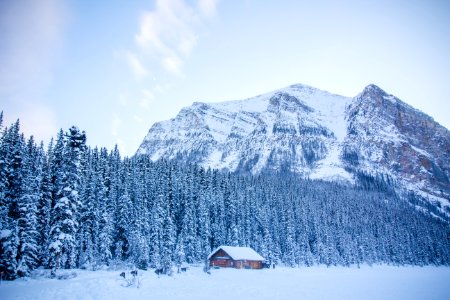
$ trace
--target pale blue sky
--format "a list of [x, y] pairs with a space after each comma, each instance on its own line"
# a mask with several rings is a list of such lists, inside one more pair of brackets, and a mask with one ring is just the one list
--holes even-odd
[[450, 82], [450, 1], [431, 0], [427, 1], [365, 1], [211, 0], [112, 1], [52, 0], [0, 0], [0, 109], [4, 111], [7, 124], [20, 117], [24, 131], [48, 142], [60, 128], [66, 129], [74, 124], [87, 131], [88, 144], [112, 148], [117, 142], [123, 154], [132, 156], [154, 122], [174, 117], [181, 108], [195, 101], [212, 102], [245, 98], [297, 83], [302, 83], [347, 96], [355, 96], [368, 84], [373, 83], [428, 114], [450, 129], [450, 100], [448, 94]]

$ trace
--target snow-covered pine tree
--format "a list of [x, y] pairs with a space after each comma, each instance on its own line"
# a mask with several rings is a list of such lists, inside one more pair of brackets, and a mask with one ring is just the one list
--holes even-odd
[[149, 196], [150, 190], [145, 188], [145, 181], [154, 178], [145, 172], [145, 158], [140, 157], [138, 158], [135, 157], [126, 161], [129, 176], [130, 188], [128, 189], [133, 205], [130, 212], [129, 235], [128, 241], [130, 245], [129, 254], [133, 263], [140, 269], [147, 269], [150, 265], [153, 267], [159, 267], [160, 263], [160, 256], [159, 243], [160, 237], [157, 228], [154, 228], [154, 218], [150, 211], [152, 206]]
[[[123, 214], [129, 214], [130, 199], [125, 182], [121, 180], [122, 167], [120, 154], [117, 145], [116, 145], [113, 151], [111, 151], [108, 157], [109, 175], [110, 181], [108, 201], [109, 205], [108, 211], [111, 213], [111, 250], [112, 258], [121, 260], [125, 259], [128, 248], [128, 243], [126, 239], [127, 234], [124, 227], [129, 227], [128, 221], [124, 221], [122, 226], [119, 221]], [[122, 206], [122, 202], [126, 202], [126, 206]]]
[[19, 247], [19, 231], [18, 224], [20, 216], [19, 207], [19, 201], [23, 194], [24, 183], [23, 182], [23, 157], [25, 149], [25, 143], [23, 135], [20, 132], [20, 123], [18, 119], [9, 129], [6, 129], [2, 139], [1, 150], [3, 161], [2, 172], [4, 175], [4, 191], [0, 200], [2, 219], [1, 229], [0, 262], [0, 272], [3, 272], [6, 278], [13, 279], [17, 277], [17, 262]]
[[42, 174], [40, 184], [40, 197], [37, 204], [37, 230], [38, 234], [37, 239], [37, 244], [39, 245], [38, 252], [38, 257], [39, 265], [48, 265], [48, 261], [49, 255], [48, 250], [50, 226], [50, 218], [52, 199], [52, 194], [51, 177], [49, 157], [53, 150], [53, 139], [51, 139], [48, 148], [48, 154], [46, 154], [42, 142], [39, 151], [42, 158]]
[[52, 226], [50, 231], [51, 241], [49, 248], [52, 257], [50, 261], [53, 275], [58, 268], [72, 268], [76, 267], [77, 247], [76, 235], [78, 227], [78, 208], [80, 205], [79, 200], [80, 166], [81, 156], [85, 148], [86, 137], [84, 132], [80, 132], [78, 128], [74, 126], [69, 129], [69, 131], [66, 136], [67, 140], [65, 145], [63, 159], [64, 157], [64, 171], [62, 175], [61, 185], [57, 192], [57, 197], [55, 205], [52, 210]]
[[49, 183], [51, 194], [51, 210], [55, 206], [58, 195], [58, 193], [62, 187], [62, 180], [64, 176], [65, 161], [64, 157], [65, 153], [66, 141], [64, 131], [61, 129], [58, 133], [54, 147], [50, 148], [48, 153], [49, 165], [49, 169], [50, 183]]
[[7, 130], [3, 131], [3, 111], [1, 111], [0, 118], [0, 231], [6, 226], [7, 211], [6, 198], [6, 194], [7, 178], [6, 176], [7, 172], [6, 167], [7, 169], [6, 160], [7, 151], [6, 142], [6, 136]]
[[311, 266], [313, 262], [312, 260], [312, 256], [308, 238], [307, 216], [305, 207], [303, 205], [300, 209], [299, 216], [301, 218], [298, 222], [296, 228], [297, 233], [298, 231], [298, 238], [297, 236], [299, 252], [298, 254], [299, 264], [307, 266]]
[[6, 162], [5, 158], [7, 153], [5, 137], [7, 130], [3, 131], [3, 110], [0, 113], [0, 272], [6, 272], [5, 268], [7, 263], [6, 261], [9, 256], [5, 254], [7, 244], [8, 238], [10, 234], [10, 230], [7, 227], [7, 204], [5, 196], [6, 194]]
[[131, 221], [130, 216], [132, 204], [131, 199], [128, 193], [128, 189], [126, 185], [124, 185], [123, 195], [119, 199], [115, 208], [114, 229], [114, 257], [119, 260], [124, 260], [128, 258], [130, 247], [131, 230], [130, 229], [131, 225]]
[[274, 248], [271, 234], [269, 226], [270, 218], [267, 206], [262, 200], [260, 206], [258, 209], [258, 218], [256, 222], [258, 226], [256, 232], [257, 230], [257, 234], [256, 239], [257, 244], [256, 248], [259, 249], [259, 253], [266, 259], [266, 261], [270, 263], [275, 261], [274, 256], [272, 250]]
[[292, 203], [289, 201], [285, 201], [287, 202], [284, 207], [284, 234], [285, 232], [284, 238], [284, 242], [283, 249], [284, 255], [283, 259], [285, 264], [291, 267], [297, 266], [296, 265], [298, 250], [295, 234], [294, 221], [292, 210]]
[[179, 199], [182, 201], [183, 209], [182, 222], [181, 226], [179, 239], [182, 246], [182, 251], [184, 252], [185, 258], [187, 263], [192, 263], [197, 262], [198, 258], [198, 252], [197, 233], [196, 200], [197, 198], [192, 176], [193, 176], [192, 172], [188, 172], [185, 176], [184, 181], [184, 189], [185, 193], [182, 199]]
[[96, 214], [95, 214], [97, 202], [96, 201], [94, 176], [95, 178], [95, 170], [94, 170], [96, 163], [95, 157], [96, 149], [93, 150], [89, 148], [84, 152], [81, 184], [79, 195], [80, 205], [78, 209], [79, 217], [79, 223], [77, 235], [78, 247], [78, 265], [83, 268], [93, 268], [96, 258], [95, 247], [96, 249], [95, 241], [97, 224], [96, 226]]
[[151, 214], [151, 224], [150, 229], [154, 238], [151, 242], [154, 248], [152, 248], [160, 253], [151, 258], [156, 267], [162, 269], [163, 273], [167, 274], [171, 274], [171, 269], [176, 236], [171, 211], [171, 205], [167, 196], [168, 186], [169, 180], [167, 167], [165, 160], [157, 164], [157, 168], [155, 170], [153, 183], [156, 184], [155, 192], [152, 205]]
[[181, 242], [180, 236], [179, 235], [175, 246], [174, 259], [174, 263], [177, 267], [179, 273], [180, 271], [180, 267], [187, 262], [186, 261], [186, 260], [182, 243]]
[[204, 259], [210, 254], [211, 250], [211, 239], [210, 222], [209, 207], [212, 200], [207, 190], [206, 186], [200, 190], [198, 213], [198, 232], [200, 244], [200, 253], [199, 257]]
[[38, 262], [38, 243], [37, 245], [38, 234], [36, 230], [37, 226], [37, 207], [40, 197], [40, 189], [42, 174], [42, 157], [34, 141], [33, 137], [30, 137], [24, 152], [23, 169], [23, 183], [22, 194], [18, 202], [18, 212], [19, 216], [18, 220], [19, 246], [17, 256], [17, 271], [19, 276], [28, 276], [33, 269], [37, 266]]
[[169, 203], [165, 202], [164, 208], [164, 212], [162, 228], [161, 254], [161, 266], [165, 274], [172, 275], [172, 263], [174, 259], [174, 253], [176, 241], [175, 242], [176, 236], [176, 232], [173, 221], [171, 212], [169, 207]]
[[225, 225], [227, 232], [226, 244], [233, 246], [239, 246], [238, 209], [237, 197], [238, 193], [237, 187], [235, 186], [235, 182], [232, 181], [232, 177], [228, 176], [225, 180], [222, 188], [224, 201], [225, 211]]
[[2, 274], [3, 279], [7, 279], [11, 280], [17, 278], [17, 253], [19, 246], [18, 232], [17, 221], [10, 220], [10, 224], [12, 229], [8, 229], [4, 228], [0, 231], [0, 271]]
[[97, 177], [95, 181], [96, 185], [97, 195], [96, 199], [98, 204], [96, 205], [97, 211], [96, 213], [99, 227], [98, 229], [97, 244], [98, 259], [97, 257], [97, 264], [102, 265], [109, 265], [112, 257], [111, 251], [113, 242], [112, 238], [113, 228], [113, 207], [109, 199], [110, 183], [110, 179], [107, 150], [103, 147], [100, 151], [100, 155], [98, 158], [98, 166]]
[[211, 248], [213, 249], [221, 245], [224, 245], [226, 240], [226, 235], [227, 229], [225, 223], [226, 210], [223, 198], [223, 194], [220, 188], [223, 178], [221, 174], [216, 170], [212, 172], [212, 190], [211, 192], [214, 199], [211, 203], [210, 223], [211, 225]]

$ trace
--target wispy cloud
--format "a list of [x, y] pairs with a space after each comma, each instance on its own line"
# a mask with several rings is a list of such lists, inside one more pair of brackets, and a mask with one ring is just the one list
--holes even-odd
[[127, 149], [126, 144], [122, 138], [121, 139], [122, 134], [121, 132], [123, 128], [124, 123], [121, 117], [116, 113], [115, 112], [112, 116], [111, 127], [111, 136], [115, 139], [115, 143], [117, 144], [119, 150], [123, 155], [123, 153], [127, 153]]
[[[138, 28], [134, 35], [134, 44], [127, 49], [116, 50], [114, 54], [126, 68], [132, 71], [135, 80], [131, 80], [128, 84], [127, 89], [118, 95], [117, 102], [121, 109], [121, 115], [128, 113], [128, 120], [132, 120], [131, 124], [137, 128], [148, 126], [145, 121], [157, 111], [153, 109], [157, 99], [162, 98], [174, 85], [171, 80], [185, 78], [184, 69], [185, 63], [194, 51], [207, 24], [216, 14], [218, 0], [156, 0], [153, 9], [140, 12]], [[124, 134], [125, 118], [121, 119], [115, 113], [111, 123], [111, 134], [116, 141], [121, 152], [126, 153], [126, 145], [120, 137]]]
[[0, 1], [0, 34], [1, 38], [0, 49], [0, 96], [6, 119], [20, 117], [24, 132], [28, 135], [34, 134], [37, 139], [47, 140], [57, 132], [56, 115], [46, 101], [45, 96], [52, 83], [54, 67], [60, 52], [63, 40], [63, 35], [68, 17], [67, 9], [63, 1], [53, 0], [46, 0], [36, 1], [32, 0], [12, 1]]
[[111, 135], [114, 137], [118, 137], [119, 135], [119, 131], [123, 124], [123, 122], [121, 118], [116, 114], [114, 114], [112, 118], [111, 127]]
[[201, 13], [204, 17], [211, 18], [216, 15], [216, 9], [218, 2], [218, 0], [199, 0], [197, 5]]
[[128, 95], [127, 95], [123, 93], [119, 95], [118, 99], [118, 103], [122, 106], [127, 106], [129, 103], [129, 99]]
[[142, 124], [144, 123], [144, 121], [140, 116], [136, 115], [134, 115], [133, 118], [137, 123]]
[[137, 79], [140, 80], [149, 74], [149, 73], [148, 69], [144, 66], [140, 59], [133, 53], [131, 52], [127, 52], [126, 55], [127, 60], [130, 67]]
[[142, 96], [140, 102], [139, 101], [139, 106], [143, 109], [148, 111], [150, 108], [151, 103], [154, 101], [154, 94], [149, 90], [145, 89], [141, 91]]
[[179, 0], [157, 0], [154, 10], [143, 12], [140, 21], [140, 28], [135, 37], [136, 44], [142, 52], [157, 59], [162, 67], [167, 71], [173, 74], [181, 75], [182, 71], [183, 61], [189, 56], [196, 45], [198, 40], [197, 30], [203, 24], [205, 20], [214, 16], [216, 12], [217, 0], [201, 0], [197, 1], [196, 5], [189, 5], [187, 1]]

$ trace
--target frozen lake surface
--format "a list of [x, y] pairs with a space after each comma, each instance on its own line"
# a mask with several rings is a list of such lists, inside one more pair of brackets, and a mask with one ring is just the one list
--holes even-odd
[[[190, 267], [186, 273], [175, 274], [171, 276], [158, 276], [151, 270], [138, 272], [138, 282], [127, 287], [124, 279], [119, 275], [122, 270], [116, 271], [101, 270], [97, 271], [75, 270], [63, 270], [58, 274], [70, 277], [76, 273], [76, 277], [62, 280], [46, 278], [47, 271], [36, 271], [32, 278], [22, 279], [10, 282], [3, 281], [0, 286], [0, 300], [13, 299], [135, 299], [210, 299], [214, 300], [229, 299], [384, 299], [449, 299], [450, 291], [450, 267], [398, 267], [384, 266], [363, 266], [359, 268], [332, 267], [290, 268], [278, 267], [274, 269], [252, 270], [220, 269], [212, 269], [210, 275], [203, 272], [201, 267]], [[126, 276], [131, 276], [128, 271]]]

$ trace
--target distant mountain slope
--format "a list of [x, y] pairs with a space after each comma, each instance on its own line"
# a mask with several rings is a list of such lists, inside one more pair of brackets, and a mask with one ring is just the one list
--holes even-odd
[[240, 172], [259, 173], [266, 170], [289, 170], [307, 178], [354, 182], [357, 174], [386, 174], [401, 186], [417, 192], [430, 199], [439, 201], [440, 205], [449, 206], [450, 190], [450, 137], [449, 130], [435, 122], [432, 118], [408, 105], [374, 85], [368, 85], [359, 96], [352, 98], [337, 95], [308, 86], [298, 84], [249, 99], [219, 103], [196, 103], [182, 110], [174, 119], [154, 124], [136, 153], [149, 155], [153, 161], [162, 158], [183, 160], [197, 163], [203, 166]]

